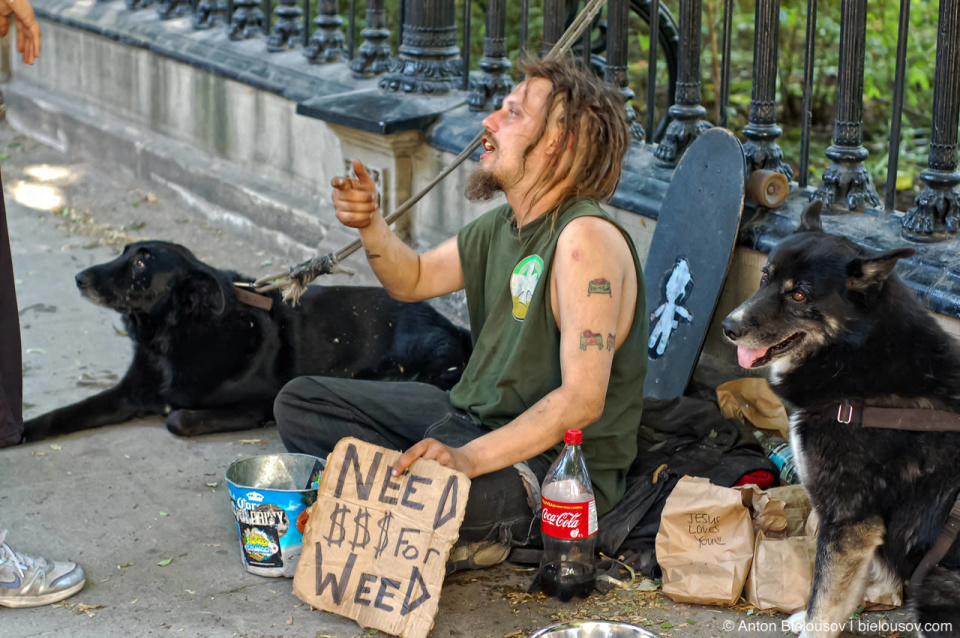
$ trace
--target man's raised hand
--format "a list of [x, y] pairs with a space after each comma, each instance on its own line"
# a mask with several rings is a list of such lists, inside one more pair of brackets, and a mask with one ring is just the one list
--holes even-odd
[[344, 176], [336, 177], [331, 180], [331, 185], [334, 189], [332, 197], [337, 217], [340, 222], [346, 226], [360, 229], [369, 226], [376, 216], [380, 215], [378, 196], [374, 182], [360, 160], [353, 159], [353, 170], [358, 178], [354, 179]]
[[32, 65], [35, 59], [40, 56], [41, 42], [41, 35], [39, 26], [35, 18], [34, 12], [29, 0], [0, 0], [0, 36], [6, 36], [9, 28], [9, 17], [12, 15], [16, 24], [17, 38], [17, 49], [21, 53], [24, 62]]

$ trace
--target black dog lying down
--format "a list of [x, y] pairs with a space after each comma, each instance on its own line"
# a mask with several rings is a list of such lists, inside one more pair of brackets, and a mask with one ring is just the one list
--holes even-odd
[[123, 314], [124, 324], [135, 345], [133, 363], [117, 386], [81, 401], [30, 420], [24, 426], [27, 441], [168, 412], [167, 427], [173, 433], [186, 436], [251, 428], [271, 419], [274, 398], [285, 383], [296, 376], [315, 375], [394, 380], [416, 380], [448, 389], [459, 379], [471, 349], [470, 336], [427, 305], [397, 302], [378, 287], [309, 287], [296, 309], [280, 301], [279, 291], [269, 293], [274, 303], [269, 311], [239, 302], [232, 283], [253, 281], [234, 272], [215, 269], [197, 259], [189, 250], [172, 242], [146, 241], [128, 245], [117, 259], [81, 271], [75, 279], [84, 297]]
[[[803, 637], [833, 637], [862, 600], [871, 558], [877, 553], [892, 576], [907, 581], [936, 540], [960, 490], [960, 432], [908, 431], [938, 419], [960, 423], [960, 349], [892, 271], [898, 259], [912, 255], [914, 250], [903, 248], [882, 252], [869, 251], [847, 239], [822, 232], [819, 202], [805, 209], [798, 231], [772, 250], [758, 291], [727, 317], [723, 324], [725, 336], [738, 345], [739, 364], [750, 369], [770, 365], [770, 380], [775, 393], [799, 409], [791, 418], [791, 440], [803, 483], [820, 518], [813, 587], [806, 613], [792, 619]], [[955, 542], [942, 561], [912, 585], [910, 605], [924, 636], [960, 636], [960, 546]], [[865, 406], [862, 427], [847, 406]], [[890, 419], [902, 429], [888, 429], [880, 419]]]

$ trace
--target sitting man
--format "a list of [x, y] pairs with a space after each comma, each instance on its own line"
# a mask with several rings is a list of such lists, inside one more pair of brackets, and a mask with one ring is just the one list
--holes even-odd
[[383, 221], [374, 184], [359, 160], [353, 163], [357, 178], [335, 177], [333, 199], [340, 223], [358, 229], [372, 269], [391, 296], [411, 303], [465, 289], [474, 349], [461, 381], [448, 393], [424, 384], [304, 377], [290, 381], [275, 400], [275, 418], [287, 450], [325, 457], [342, 437], [351, 436], [393, 449], [407, 449], [393, 470], [400, 475], [418, 458], [433, 459], [472, 478], [466, 514], [447, 570], [488, 566], [505, 560], [510, 548], [535, 540], [540, 486], [569, 428], [584, 429], [582, 447], [595, 492], [598, 515], [608, 511], [624, 496], [626, 472], [636, 454], [636, 431], [641, 417], [648, 326], [640, 263], [630, 237], [596, 202], [614, 194], [630, 139], [620, 92], [566, 61], [533, 61], [522, 66], [526, 78], [484, 122], [483, 153], [466, 189], [468, 199], [486, 201], [502, 190], [508, 203], [485, 213], [436, 248], [419, 255], [397, 238]]

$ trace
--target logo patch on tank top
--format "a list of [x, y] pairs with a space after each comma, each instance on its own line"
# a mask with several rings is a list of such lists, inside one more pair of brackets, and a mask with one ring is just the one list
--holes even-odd
[[530, 255], [519, 262], [515, 268], [510, 279], [510, 289], [513, 301], [512, 312], [515, 320], [524, 321], [529, 304], [542, 274], [544, 265], [542, 258], [538, 255]]

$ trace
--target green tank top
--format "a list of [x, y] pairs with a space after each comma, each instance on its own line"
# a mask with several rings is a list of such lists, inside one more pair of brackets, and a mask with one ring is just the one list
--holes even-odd
[[[638, 291], [633, 323], [628, 335], [615, 354], [602, 418], [584, 430], [582, 448], [595, 492], [598, 513], [603, 514], [619, 502], [625, 491], [626, 472], [637, 454], [636, 439], [642, 410], [644, 377], [646, 372], [648, 321], [641, 268], [634, 244], [627, 233], [592, 199], [576, 199], [562, 205], [554, 223], [548, 214], [518, 229], [512, 222], [512, 211], [508, 204], [490, 211], [460, 230], [457, 241], [464, 280], [474, 349], [460, 382], [450, 391], [451, 404], [470, 413], [476, 420], [493, 429], [504, 426], [561, 385], [560, 335], [551, 307], [550, 280], [557, 241], [566, 224], [582, 216], [598, 216], [614, 224], [628, 241], [637, 271]], [[550, 452], [555, 457], [563, 447], [560, 443]]]

